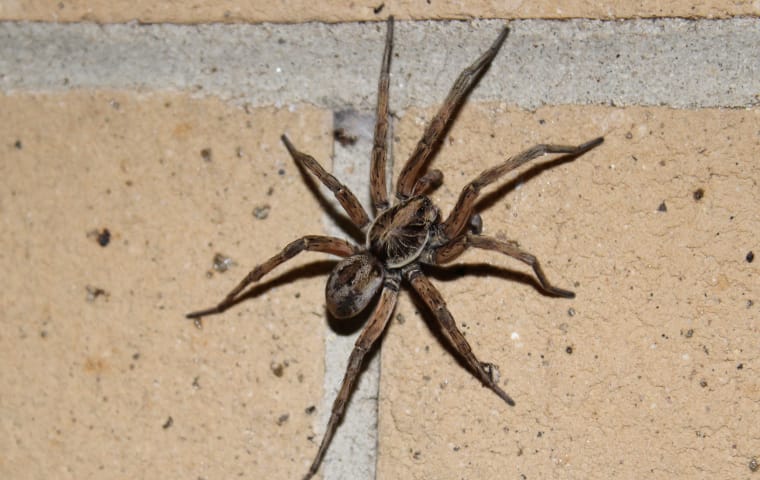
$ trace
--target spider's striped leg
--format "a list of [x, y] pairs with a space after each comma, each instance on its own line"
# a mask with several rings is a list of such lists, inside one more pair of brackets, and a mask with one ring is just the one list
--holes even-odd
[[483, 171], [480, 175], [464, 187], [453, 210], [443, 224], [443, 234], [448, 239], [454, 239], [463, 232], [472, 216], [474, 204], [478, 197], [482, 188], [496, 181], [505, 174], [538, 157], [548, 154], [566, 154], [577, 157], [603, 143], [603, 137], [599, 137], [578, 146], [543, 144], [536, 145], [508, 159], [501, 164]]
[[478, 360], [466, 339], [457, 326], [440, 293], [423, 273], [417, 264], [404, 269], [404, 276], [434, 315], [451, 344], [463, 358], [472, 371], [484, 385], [491, 389], [508, 404], [513, 406], [514, 402], [511, 397], [500, 388], [489, 371], [492, 364], [485, 363]]
[[346, 406], [359, 375], [364, 358], [373, 345], [379, 338], [387, 325], [397, 301], [400, 282], [400, 275], [395, 272], [387, 272], [385, 278], [383, 291], [371, 318], [360, 334], [350, 355], [346, 372], [339, 391], [333, 404], [331, 415], [318, 451], [308, 472], [303, 479], [309, 480], [317, 471], [339, 423], [343, 416]]
[[575, 298], [575, 293], [556, 287], [551, 284], [545, 274], [537, 258], [533, 255], [521, 249], [515, 242], [501, 241], [491, 237], [468, 233], [458, 237], [454, 240], [433, 251], [426, 260], [437, 265], [448, 263], [457, 257], [465, 250], [470, 247], [488, 250], [496, 251], [514, 258], [531, 266], [542, 289], [552, 295], [567, 298]]
[[197, 319], [203, 316], [220, 313], [236, 303], [239, 294], [249, 285], [257, 281], [278, 266], [305, 250], [319, 252], [328, 253], [342, 257], [347, 257], [358, 252], [357, 248], [340, 238], [326, 236], [308, 235], [289, 243], [282, 251], [265, 262], [257, 266], [247, 274], [245, 278], [216, 306], [211, 308], [190, 313], [185, 316], [190, 319]]
[[328, 188], [332, 191], [334, 195], [355, 225], [361, 229], [365, 228], [369, 223], [369, 217], [355, 195], [343, 184], [338, 179], [328, 172], [311, 156], [296, 149], [286, 135], [282, 135], [281, 138], [292, 157], [297, 163], [307, 169], [314, 175]]
[[427, 162], [433, 150], [446, 130], [453, 116], [462, 104], [467, 95], [477, 83], [494, 58], [509, 32], [509, 28], [504, 28], [492, 45], [472, 64], [463, 70], [453, 85], [440, 109], [427, 127], [422, 137], [400, 173], [397, 184], [396, 194], [399, 199], [405, 199], [412, 195], [413, 190], [422, 169]]
[[383, 55], [381, 71], [378, 84], [378, 88], [376, 112], [376, 120], [373, 147], [371, 157], [370, 178], [371, 198], [375, 211], [381, 211], [387, 209], [389, 205], [388, 198], [388, 187], [386, 179], [387, 146], [389, 123], [389, 103], [390, 65], [393, 37], [393, 16], [387, 19], [386, 41]]

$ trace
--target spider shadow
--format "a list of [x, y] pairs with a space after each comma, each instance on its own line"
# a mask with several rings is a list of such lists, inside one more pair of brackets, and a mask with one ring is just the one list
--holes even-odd
[[293, 283], [298, 280], [306, 279], [321, 276], [326, 277], [335, 265], [336, 260], [316, 260], [290, 269], [265, 281], [253, 285], [240, 294], [222, 313], [232, 309], [247, 300], [257, 297], [266, 292], [274, 288]]
[[[325, 308], [325, 313], [327, 317], [327, 323], [333, 332], [340, 336], [348, 336], [362, 329], [373, 315], [376, 306], [379, 301], [380, 294], [377, 294], [364, 310], [353, 317], [342, 319], [335, 318]], [[371, 354], [370, 352], [365, 363], [369, 363], [369, 357]], [[379, 343], [379, 338], [376, 343]]]
[[583, 155], [573, 154], [566, 154], [545, 162], [539, 163], [532, 166], [500, 186], [495, 190], [484, 195], [476, 202], [475, 211], [480, 212], [493, 206], [498, 202], [509, 192], [515, 189], [519, 185], [527, 182], [547, 171], [564, 164], [572, 162]]
[[[294, 283], [295, 281], [317, 277], [327, 277], [336, 264], [337, 260], [317, 260], [288, 270], [265, 281], [252, 286], [239, 295], [233, 303], [229, 305], [225, 312], [234, 308], [245, 301], [255, 298], [274, 288]], [[345, 336], [356, 332], [364, 325], [371, 315], [379, 299], [379, 294], [368, 306], [365, 310], [356, 316], [348, 319], [336, 319], [324, 308], [324, 315], [326, 315], [328, 325], [338, 335]]]
[[544, 291], [539, 283], [531, 274], [515, 271], [501, 266], [485, 263], [454, 263], [442, 266], [425, 265], [425, 274], [432, 278], [442, 282], [454, 281], [459, 279], [464, 276], [497, 278], [513, 282], [521, 283], [532, 286], [539, 294], [549, 297], [555, 297]]

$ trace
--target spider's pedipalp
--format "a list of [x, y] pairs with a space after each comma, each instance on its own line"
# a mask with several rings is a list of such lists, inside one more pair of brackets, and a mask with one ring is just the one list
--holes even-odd
[[440, 186], [443, 182], [443, 174], [439, 169], [434, 169], [427, 172], [421, 177], [416, 182], [412, 192], [412, 196], [417, 195], [427, 195]]

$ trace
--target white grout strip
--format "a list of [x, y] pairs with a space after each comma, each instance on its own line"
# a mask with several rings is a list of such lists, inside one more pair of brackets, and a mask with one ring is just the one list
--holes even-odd
[[[322, 468], [323, 478], [327, 480], [350, 479], [374, 479], [377, 453], [377, 404], [379, 388], [380, 366], [378, 351], [370, 357], [349, 403], [343, 420], [326, 454]], [[351, 139], [346, 142], [335, 140], [332, 173], [354, 193], [370, 214], [369, 173], [369, 163], [373, 136], [374, 114], [346, 111], [335, 113], [334, 128]], [[336, 333], [334, 329], [328, 328], [325, 334], [325, 365], [324, 392], [317, 431], [320, 440], [331, 411], [332, 404], [343, 379], [349, 356], [368, 312], [356, 318], [343, 321], [354, 332], [349, 335]], [[325, 229], [329, 235], [347, 238], [346, 232], [337, 225], [333, 218], [327, 216]], [[339, 204], [332, 202], [337, 212], [343, 212]], [[326, 198], [334, 199], [328, 190]], [[378, 57], [377, 73], [380, 68]]]

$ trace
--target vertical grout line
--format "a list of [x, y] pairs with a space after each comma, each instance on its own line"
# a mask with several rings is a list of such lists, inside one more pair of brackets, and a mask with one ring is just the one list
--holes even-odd
[[[343, 419], [327, 451], [321, 470], [325, 480], [351, 479], [375, 479], [378, 438], [377, 433], [380, 362], [379, 355], [375, 354], [369, 357], [348, 405]], [[333, 122], [334, 129], [341, 135], [335, 135], [332, 173], [354, 193], [370, 214], [369, 162], [372, 147], [374, 124], [374, 113], [342, 111], [334, 113]], [[320, 411], [318, 435], [320, 441], [331, 412], [331, 408], [343, 378], [354, 343], [363, 326], [358, 323], [367, 319], [366, 312], [356, 318], [344, 320], [346, 325], [338, 324], [338, 328], [345, 327], [351, 334], [337, 333], [335, 328], [326, 327], [325, 338], [325, 363], [324, 394]], [[327, 234], [362, 242], [364, 238], [353, 238], [337, 224], [333, 217], [326, 215], [324, 221]], [[326, 196], [335, 206], [335, 211], [343, 214], [343, 210], [328, 191]]]

